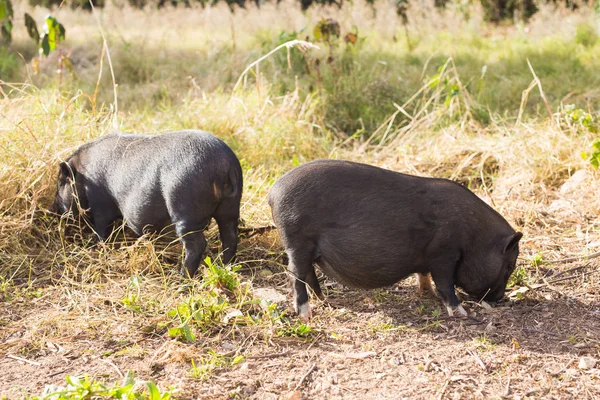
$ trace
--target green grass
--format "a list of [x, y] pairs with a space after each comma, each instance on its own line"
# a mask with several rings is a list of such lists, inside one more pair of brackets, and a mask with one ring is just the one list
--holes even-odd
[[[600, 66], [600, 46], [594, 38], [594, 32], [589, 23], [580, 23], [574, 37], [559, 31], [553, 35], [540, 38], [522, 33], [502, 38], [494, 35], [482, 36], [481, 32], [466, 30], [453, 34], [443, 31], [419, 32], [415, 37], [416, 44], [410, 52], [404, 40], [383, 40], [379, 31], [372, 29], [358, 29], [359, 40], [356, 44], [346, 43], [342, 37], [357, 28], [342, 29], [342, 36], [331, 44], [315, 42], [321, 49], [308, 51], [291, 50], [290, 65], [285, 50], [261, 63], [258, 83], [251, 75], [246, 87], [260, 87], [263, 95], [259, 102], [272, 95], [285, 95], [298, 88], [301, 102], [308, 96], [320, 98], [315, 106], [328, 129], [347, 135], [358, 133], [368, 136], [396, 109], [392, 103], [402, 104], [432, 78], [449, 58], [453, 58], [459, 78], [480, 114], [478, 121], [487, 125], [492, 121], [490, 117], [516, 119], [522, 94], [533, 78], [526, 61], [529, 60], [542, 82], [551, 108], [556, 109], [567, 96], [568, 102], [588, 111], [597, 109], [600, 104], [595, 92], [600, 83], [597, 71]], [[302, 29], [262, 28], [254, 35], [236, 36], [235, 49], [230, 38], [198, 43], [177, 40], [169, 30], [150, 32], [142, 41], [134, 32], [135, 27], [109, 36], [110, 48], [119, 90], [119, 102], [121, 109], [144, 115], [183, 106], [192, 98], [229, 91], [246, 65], [285, 41], [296, 38], [314, 40], [312, 30], [315, 22], [308, 20]], [[92, 96], [95, 90], [101, 46], [99, 34], [93, 25], [85, 32], [91, 36], [85, 45], [79, 44], [80, 38], [74, 36], [73, 71], [65, 70], [60, 89], [73, 95], [80, 91]], [[56, 87], [55, 61], [43, 61], [42, 73], [32, 77], [37, 86]], [[112, 101], [113, 93], [109, 69], [104, 65], [98, 99], [99, 103]], [[533, 92], [526, 108], [526, 118], [538, 118], [543, 109], [537, 92]], [[14, 77], [17, 60], [12, 53], [2, 52], [0, 66], [7, 65]], [[28, 76], [22, 67], [17, 80], [26, 81]], [[418, 108], [417, 101], [406, 108], [410, 114]], [[401, 115], [395, 122], [400, 125], [406, 119]], [[192, 35], [183, 28], [182, 35]]]

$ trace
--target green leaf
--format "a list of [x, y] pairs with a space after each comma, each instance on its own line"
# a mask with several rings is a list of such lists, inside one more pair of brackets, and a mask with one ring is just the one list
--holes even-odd
[[316, 41], [328, 41], [331, 37], [340, 37], [340, 26], [338, 22], [331, 18], [326, 19], [322, 18], [313, 29], [313, 34]]
[[11, 0], [0, 0], [0, 21], [4, 20], [5, 19], [12, 19], [14, 15]]
[[172, 337], [178, 339], [184, 339], [189, 342], [191, 343], [195, 342], [195, 337], [188, 325], [184, 325], [183, 327], [178, 327], [172, 328], [168, 330], [168, 334]]
[[40, 37], [36, 22], [35, 21], [31, 15], [27, 13], [24, 14], [25, 21], [25, 25], [27, 29], [29, 36], [38, 44], [40, 40]]
[[45, 33], [44, 35], [42, 35], [40, 46], [40, 52], [42, 52], [44, 56], [48, 56], [50, 52], [50, 46], [49, 42], [48, 37]]
[[183, 336], [183, 332], [182, 328], [178, 327], [174, 327], [176, 328], [170, 328], [168, 331], [169, 336], [173, 337], [174, 338], [178, 338]]
[[135, 385], [135, 372], [131, 370], [128, 370], [123, 382], [123, 386], [131, 386]]
[[161, 397], [160, 392], [156, 386], [153, 382], [148, 381], [146, 384], [148, 388], [149, 395], [148, 399], [151, 400], [161, 400]]
[[195, 342], [195, 337], [190, 328], [187, 324], [185, 325], [184, 325], [183, 329], [185, 336], [186, 340], [191, 343]]
[[4, 41], [8, 44], [12, 41], [12, 26], [13, 26], [11, 21], [7, 19], [3, 22], [2, 22], [0, 30], [1, 30], [1, 35]]
[[58, 43], [65, 40], [66, 35], [66, 31], [63, 25], [58, 22], [55, 18], [50, 15], [46, 18], [45, 32], [42, 36], [42, 40], [40, 46], [41, 51], [47, 56], [50, 52], [57, 49]]
[[429, 85], [429, 88], [433, 89], [434, 88], [439, 84], [440, 80], [440, 76], [438, 73], [431, 78]]
[[235, 357], [232, 362], [232, 365], [236, 365], [244, 360], [245, 357], [241, 355], [239, 355]]
[[81, 381], [77, 376], [73, 376], [67, 375], [65, 379], [68, 384], [74, 387], [82, 387]]

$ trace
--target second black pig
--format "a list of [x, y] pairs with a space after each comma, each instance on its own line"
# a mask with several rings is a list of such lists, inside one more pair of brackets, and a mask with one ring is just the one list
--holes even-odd
[[523, 234], [514, 230], [503, 217], [465, 187], [449, 180], [411, 176], [363, 164], [344, 161], [321, 160], [305, 164], [287, 173], [275, 183], [269, 194], [269, 201], [274, 219], [289, 258], [288, 270], [292, 275], [295, 311], [305, 320], [311, 317], [306, 284], [322, 299], [322, 295], [313, 264], [319, 265], [324, 274], [350, 286], [366, 288], [375, 288], [390, 285], [414, 273], [420, 276], [420, 285], [426, 285], [429, 273], [450, 315], [457, 311], [463, 315], [467, 315], [455, 294], [455, 286], [461, 287], [470, 295], [495, 302], [503, 297], [508, 279], [514, 269], [519, 251], [518, 243]]
[[208, 132], [188, 130], [155, 135], [125, 134], [110, 134], [83, 145], [60, 165], [54, 209], [61, 214], [82, 210], [100, 239], [104, 240], [109, 236], [112, 224], [120, 218], [137, 234], [141, 235], [145, 230], [158, 231], [171, 225], [183, 243], [185, 252], [183, 273], [194, 276], [207, 244], [202, 232], [214, 216], [218, 225], [223, 248], [223, 261], [227, 264], [234, 256], [237, 248], [239, 211], [242, 192], [242, 172], [239, 161], [233, 152], [225, 143]]

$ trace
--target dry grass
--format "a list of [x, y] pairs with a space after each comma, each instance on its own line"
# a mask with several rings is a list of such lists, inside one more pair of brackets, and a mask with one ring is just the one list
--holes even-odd
[[[64, 376], [89, 374], [96, 379], [114, 382], [129, 369], [163, 388], [176, 387], [179, 398], [277, 398], [299, 389], [308, 398], [432, 398], [552, 398], [593, 398], [600, 395], [598, 369], [578, 370], [579, 357], [600, 355], [600, 293], [597, 258], [586, 261], [585, 256], [600, 250], [600, 174], [581, 155], [598, 135], [574, 119], [556, 99], [564, 96], [565, 82], [556, 82], [539, 70], [561, 69], [571, 58], [595, 63], [597, 48], [576, 50], [571, 56], [532, 65], [548, 95], [551, 118], [537, 88], [532, 89], [522, 119], [517, 121], [522, 94], [534, 77], [528, 69], [494, 78], [508, 81], [499, 97], [517, 92], [516, 98], [497, 102], [517, 106], [502, 113], [485, 101], [459, 54], [479, 32], [489, 36], [476, 46], [485, 65], [501, 59], [504, 49], [519, 54], [524, 27], [489, 27], [482, 23], [476, 8], [459, 32], [460, 10], [450, 10], [425, 28], [419, 10], [412, 10], [415, 74], [409, 93], [386, 103], [389, 112], [372, 112], [374, 129], [354, 132], [337, 129], [342, 121], [331, 105], [349, 98], [340, 86], [367, 83], [377, 75], [357, 69], [329, 89], [325, 68], [322, 92], [306, 90], [312, 78], [300, 76], [297, 90], [283, 91], [277, 79], [295, 81], [286, 64], [278, 65], [275, 57], [265, 60], [259, 80], [249, 77], [245, 87], [231, 94], [231, 88], [244, 68], [265, 52], [258, 41], [290, 27], [298, 30], [325, 14], [339, 19], [346, 30], [356, 23], [368, 40], [360, 53], [379, 59], [405, 48], [400, 23], [382, 7], [374, 18], [366, 17], [363, 3], [337, 10], [323, 9], [305, 16], [287, 6], [243, 11], [232, 17], [221, 7], [200, 13], [172, 9], [165, 13], [107, 9], [102, 18], [113, 52], [119, 90], [118, 124], [124, 131], [151, 132], [189, 128], [207, 129], [226, 141], [240, 158], [244, 170], [243, 225], [253, 227], [271, 223], [266, 194], [275, 179], [294, 166], [318, 158], [351, 159], [409, 173], [455, 179], [467, 185], [526, 234], [509, 302], [489, 310], [467, 301], [475, 316], [465, 321], [444, 318], [438, 300], [417, 298], [411, 279], [392, 288], [359, 292], [325, 281], [328, 303], [313, 301], [316, 316], [307, 327], [279, 307], [267, 308], [251, 295], [256, 287], [273, 287], [286, 293], [285, 260], [276, 232], [241, 240], [237, 266], [206, 267], [202, 278], [190, 280], [177, 276], [182, 247], [172, 238], [134, 237], [119, 231], [107, 243], [95, 245], [86, 229], [55, 218], [46, 211], [53, 198], [58, 162], [80, 144], [111, 130], [114, 115], [108, 104], [91, 107], [101, 45], [83, 39], [99, 36], [90, 16], [61, 9], [60, 16], [68, 29], [77, 79], [66, 76], [59, 91], [52, 71], [34, 77], [35, 85], [2, 86], [11, 96], [0, 101], [0, 369], [0, 393], [15, 398], [39, 394], [45, 384], [64, 382]], [[544, 46], [546, 28], [564, 21], [544, 11], [529, 26], [529, 47]], [[575, 22], [585, 20], [584, 13], [571, 17], [558, 34], [562, 41], [571, 40]], [[596, 88], [591, 87], [571, 100], [584, 110]], [[208, 257], [219, 259], [215, 227], [210, 228]], [[563, 186], [576, 171], [586, 171], [585, 179], [569, 191]], [[112, 89], [108, 75], [102, 79], [101, 98], [110, 102]], [[459, 37], [450, 55], [440, 50], [450, 34]], [[444, 60], [430, 69], [428, 57], [436, 52]], [[574, 255], [582, 257], [581, 261], [544, 264]], [[370, 91], [356, 92], [358, 110]], [[182, 61], [203, 66], [198, 69], [181, 67]], [[166, 93], [148, 104], [145, 97]], [[41, 69], [53, 69], [52, 58]], [[235, 47], [229, 28], [233, 20]], [[164, 57], [171, 61], [152, 65]]]

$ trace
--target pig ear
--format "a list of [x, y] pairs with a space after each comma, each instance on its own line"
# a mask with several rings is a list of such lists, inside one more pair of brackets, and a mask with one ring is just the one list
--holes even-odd
[[74, 178], [76, 171], [74, 167], [67, 162], [61, 162], [60, 165], [60, 174], [68, 178]]
[[503, 244], [504, 242], [503, 249], [503, 253], [505, 253], [514, 249], [518, 244], [523, 235], [521, 232], [515, 232], [515, 233], [511, 235], [504, 239]]

